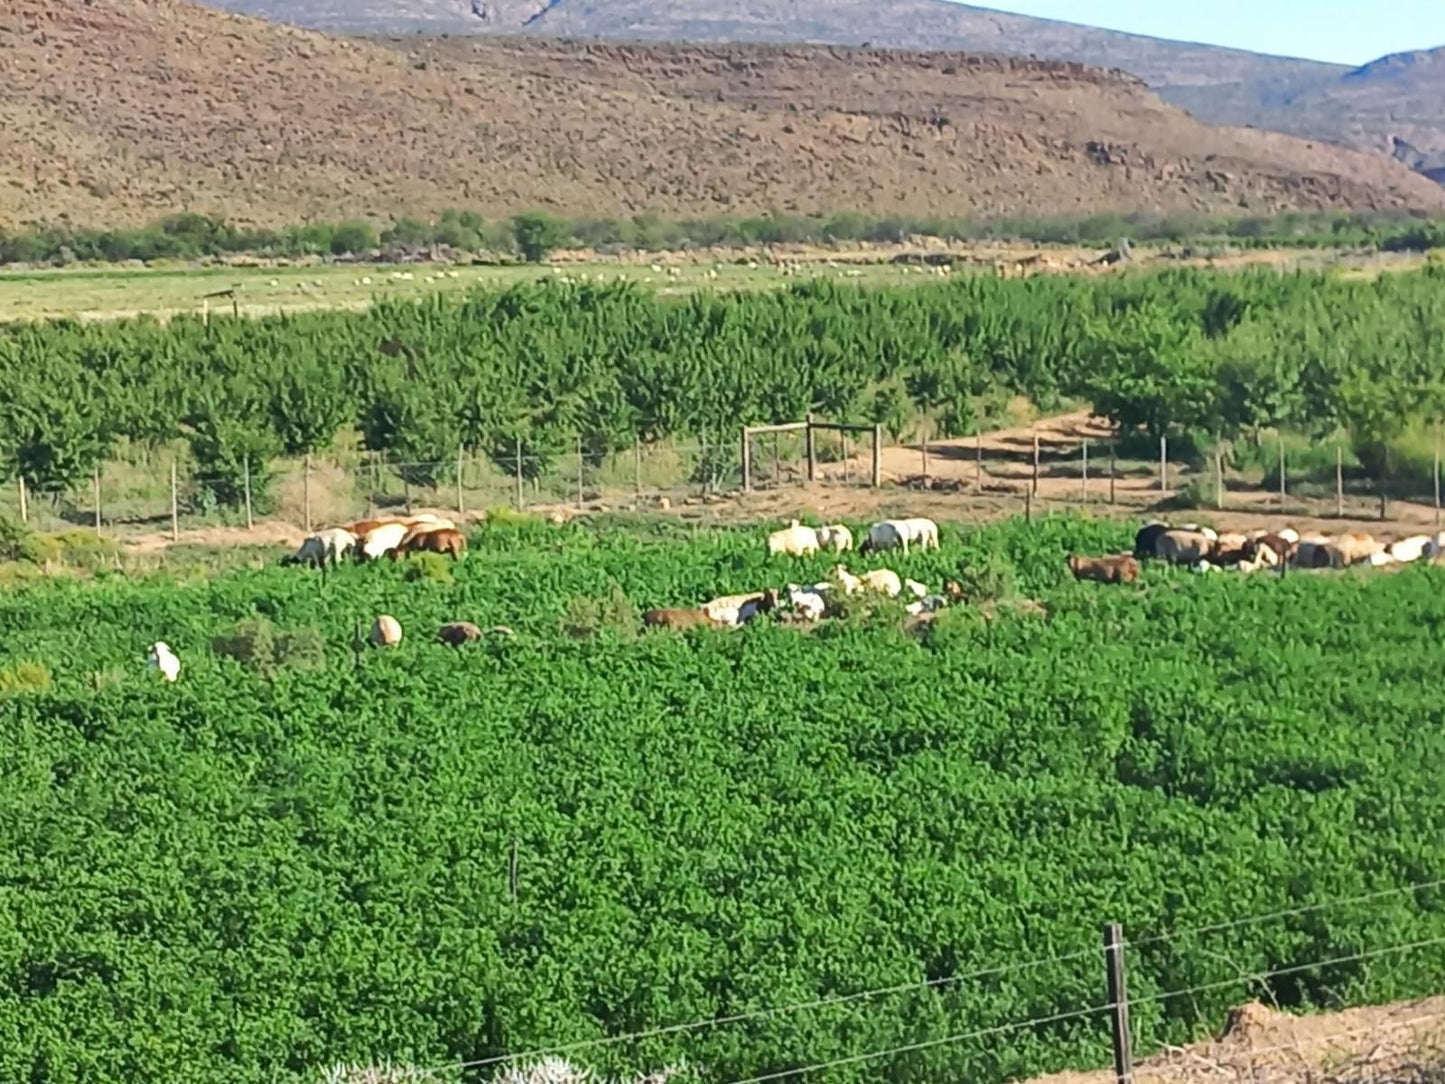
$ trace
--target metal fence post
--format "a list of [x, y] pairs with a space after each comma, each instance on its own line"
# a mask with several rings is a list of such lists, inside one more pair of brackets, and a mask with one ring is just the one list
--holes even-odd
[[1133, 1076], [1132, 1048], [1129, 1021], [1129, 1009], [1125, 979], [1124, 942], [1122, 928], [1119, 924], [1107, 924], [1104, 928], [1104, 947], [1108, 1003], [1110, 1008], [1111, 1031], [1116, 1084], [1132, 1084]]

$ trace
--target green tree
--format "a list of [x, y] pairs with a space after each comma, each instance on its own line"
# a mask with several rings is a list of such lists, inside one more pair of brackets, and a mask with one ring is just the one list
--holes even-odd
[[527, 212], [514, 217], [512, 224], [514, 240], [517, 250], [527, 262], [539, 263], [546, 259], [550, 252], [561, 245], [566, 238], [565, 226], [558, 220], [541, 212]]

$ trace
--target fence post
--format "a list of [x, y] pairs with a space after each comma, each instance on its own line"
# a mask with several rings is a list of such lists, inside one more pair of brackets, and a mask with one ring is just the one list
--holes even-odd
[[807, 412], [806, 419], [805, 440], [807, 464], [807, 478], [809, 483], [816, 482], [816, 456], [814, 426], [814, 416], [812, 412]]
[[976, 420], [975, 443], [975, 490], [977, 494], [982, 494], [982, 467], [981, 420]]
[[640, 434], [635, 436], [634, 445], [634, 479], [635, 499], [640, 499], [642, 491], [641, 476], [641, 467]]
[[1167, 450], [1167, 435], [1161, 435], [1160, 440], [1160, 471], [1159, 486], [1160, 494], [1163, 495], [1167, 493], [1167, 471], [1168, 467]]
[[304, 464], [303, 508], [304, 518], [304, 530], [309, 534], [312, 529], [311, 494], [311, 484], [312, 462], [310, 453], [306, 453]]
[[882, 425], [876, 422], [873, 431], [872, 454], [872, 468], [871, 487], [876, 488], [881, 487], [881, 462], [882, 440]]
[[1336, 452], [1336, 512], [1337, 518], [1343, 518], [1344, 514], [1342, 457], [1342, 448], [1337, 445]]
[[1129, 1009], [1125, 978], [1124, 941], [1121, 925], [1111, 923], [1104, 926], [1104, 946], [1108, 1003], [1110, 1007], [1111, 1029], [1116, 1084], [1132, 1084], [1133, 1076], [1132, 1050], [1129, 1020]]
[[1083, 503], [1088, 503], [1088, 491], [1089, 447], [1089, 443], [1086, 437], [1082, 443], [1082, 499]]
[[843, 478], [845, 486], [851, 484], [851, 453], [849, 437], [846, 431], [841, 431], [840, 437], [842, 452]]
[[750, 430], [745, 425], [742, 429], [741, 444], [741, 467], [744, 493], [752, 493], [751, 471]]
[[585, 467], [582, 437], [579, 433], [576, 440], [577, 454], [577, 508], [582, 509], [584, 502], [584, 473]]
[[1040, 442], [1036, 427], [1032, 434], [1032, 472], [1031, 487], [1034, 494], [1038, 493], [1040, 474]]
[[465, 511], [464, 502], [463, 481], [464, 447], [459, 445], [457, 456], [457, 475], [456, 479], [457, 501], [457, 508], [459, 516], [464, 515]]
[[19, 474], [17, 479], [18, 483], [20, 516], [22, 523], [28, 523], [28, 511], [27, 492], [25, 480], [23, 474]]
[[773, 473], [773, 486], [780, 486], [781, 478], [780, 452], [779, 450], [779, 434], [775, 431], [772, 435]]
[[1109, 487], [1109, 504], [1112, 505], [1116, 504], [1116, 479], [1117, 475], [1116, 464], [1116, 442], [1110, 441], [1110, 450]]
[[524, 505], [522, 443], [519, 437], [515, 443], [515, 462], [516, 506], [518, 511], [522, 510]]
[[1216, 489], [1216, 510], [1223, 510], [1225, 492], [1222, 465], [1222, 454], [1217, 448], [1214, 457]]
[[1441, 524], [1441, 489], [1440, 462], [1441, 456], [1438, 442], [1434, 450], [1432, 475], [1434, 504], [1434, 525], [1438, 531]]
[[254, 526], [250, 471], [249, 466], [249, 455], [243, 458], [243, 491], [247, 529], [252, 530]]
[[1026, 488], [1024, 492], [1025, 504], [1025, 515], [1026, 523], [1032, 524], [1032, 510], [1033, 492], [1031, 488]]
[[101, 506], [101, 466], [97, 464], [93, 472], [94, 496], [94, 530], [97, 535], [101, 534], [102, 511]]
[[1278, 442], [1280, 477], [1280, 508], [1282, 512], [1285, 509], [1287, 488], [1286, 483], [1286, 461], [1284, 444], [1281, 437]]
[[922, 461], [922, 476], [926, 482], [929, 476], [928, 435], [925, 433], [922, 439], [921, 447]]
[[173, 542], [178, 541], [178, 499], [177, 468], [174, 456], [171, 463], [170, 478], [170, 489], [171, 501], [170, 505], [171, 519], [171, 537]]

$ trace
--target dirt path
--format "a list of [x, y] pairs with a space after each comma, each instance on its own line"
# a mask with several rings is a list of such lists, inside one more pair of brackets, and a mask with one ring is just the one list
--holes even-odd
[[[1291, 1016], [1253, 1001], [1234, 1011], [1220, 1037], [1181, 1048], [1171, 1048], [1139, 1063], [1134, 1073], [1135, 1084], [1220, 1084], [1272, 1081], [1318, 1084], [1322, 1081], [1404, 1081], [1417, 1079], [1411, 1071], [1433, 1067], [1437, 1078], [1445, 1064], [1445, 996], [1307, 1016]], [[1114, 1084], [1113, 1069], [1082, 1073], [1064, 1073], [1038, 1078], [1030, 1084]]]

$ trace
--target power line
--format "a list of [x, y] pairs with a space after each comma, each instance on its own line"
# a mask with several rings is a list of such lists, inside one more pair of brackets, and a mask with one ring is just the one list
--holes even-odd
[[1220, 923], [1174, 931], [1137, 940], [1126, 939], [1126, 947], [1135, 948], [1196, 936], [1224, 931], [1245, 926], [1366, 902], [1397, 896], [1416, 893], [1430, 889], [1445, 887], [1445, 878], [1397, 888], [1381, 890], [1353, 897], [1335, 898], [1300, 907], [1257, 915]]
[[[828, 1061], [732, 1081], [728, 1084], [764, 1084], [771, 1081], [874, 1060], [941, 1046], [1007, 1033], [1042, 1024], [1062, 1021], [1113, 1009], [1116, 1004], [1111, 1002], [1105, 1005], [1006, 1024], [961, 1034]], [[1286, 975], [1331, 965], [1372, 958], [1391, 953], [1445, 943], [1445, 936], [1333, 958], [1252, 975], [1244, 975], [1224, 982], [1210, 983], [1128, 1000], [1129, 1005], [1158, 1001]]]
[[449, 1070], [478, 1068], [500, 1063], [557, 1054], [750, 1021], [840, 1005], [907, 992], [935, 989], [962, 982], [1029, 970], [1096, 956], [1099, 950], [1087, 949], [1052, 957], [1036, 959], [1023, 963], [993, 967], [964, 974], [879, 988], [728, 1015], [549, 1047], [525, 1052], [446, 1064], [421, 1071], [431, 1073]]

